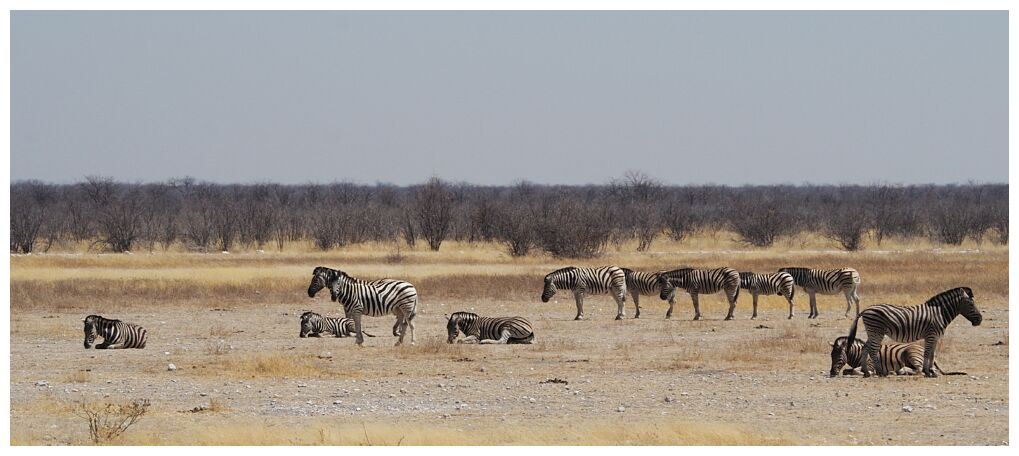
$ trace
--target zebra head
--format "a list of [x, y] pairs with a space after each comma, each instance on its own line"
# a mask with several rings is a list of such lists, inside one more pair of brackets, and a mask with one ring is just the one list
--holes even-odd
[[302, 313], [300, 321], [300, 330], [299, 337], [304, 338], [312, 333], [321, 331], [322, 316], [314, 312], [310, 311]]
[[844, 336], [837, 338], [833, 344], [831, 344], [832, 348], [831, 353], [831, 366], [829, 374], [830, 377], [836, 377], [841, 369], [848, 363], [846, 342], [848, 338]]
[[544, 280], [544, 286], [542, 294], [541, 299], [543, 303], [547, 303], [557, 292], [557, 288], [553, 280], [550, 276], [546, 276]]
[[961, 297], [960, 300], [961, 305], [959, 309], [960, 313], [974, 326], [979, 326], [982, 322], [982, 314], [975, 305], [974, 296], [972, 289], [968, 287], [959, 287]]
[[456, 312], [449, 316], [445, 316], [447, 320], [447, 329], [448, 337], [447, 341], [450, 345], [455, 342], [461, 331], [464, 331], [470, 322], [477, 318], [477, 315], [469, 312]]
[[675, 286], [669, 278], [664, 275], [660, 275], [658, 279], [658, 286], [660, 289], [660, 300], [667, 300], [675, 291]]
[[[338, 271], [328, 268], [319, 266], [313, 270], [313, 275], [308, 290], [309, 297], [314, 297], [317, 292], [324, 288], [329, 287], [338, 279]], [[335, 295], [333, 295], [331, 300], [335, 301]]]
[[98, 325], [100, 317], [96, 315], [89, 315], [83, 320], [84, 324], [84, 348], [87, 349], [91, 348], [98, 334]]

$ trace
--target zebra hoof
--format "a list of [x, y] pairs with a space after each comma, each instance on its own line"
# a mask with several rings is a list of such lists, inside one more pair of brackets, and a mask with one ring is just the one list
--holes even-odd
[[617, 315], [614, 319], [618, 321], [623, 320], [623, 316], [621, 315]]
[[583, 318], [584, 317], [579, 315], [575, 317], [574, 321], [577, 321], [585, 319]]

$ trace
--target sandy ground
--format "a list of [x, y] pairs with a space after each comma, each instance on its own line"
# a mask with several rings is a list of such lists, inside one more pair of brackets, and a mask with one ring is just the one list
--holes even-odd
[[[392, 318], [366, 319], [368, 329], [378, 335], [359, 349], [351, 339], [298, 339], [298, 317], [304, 309], [337, 316], [341, 311], [324, 296], [311, 300], [295, 292], [293, 302], [267, 302], [214, 309], [209, 305], [152, 305], [126, 310], [117, 316], [150, 329], [146, 350], [83, 350], [80, 311], [17, 310], [11, 315], [11, 443], [46, 444], [87, 444], [86, 424], [70, 412], [75, 402], [150, 399], [153, 410], [123, 437], [121, 443], [164, 444], [215, 443], [585, 443], [938, 444], [1001, 445], [1008, 441], [1008, 313], [1005, 299], [977, 300], [985, 315], [983, 326], [973, 327], [961, 317], [951, 326], [937, 359], [944, 369], [966, 371], [969, 375], [948, 377], [828, 378], [830, 341], [847, 332], [850, 321], [841, 318], [844, 300], [822, 297], [822, 318], [808, 321], [805, 300], [798, 301], [796, 319], [785, 320], [782, 298], [768, 297], [759, 319], [749, 320], [749, 295], [742, 298], [734, 321], [723, 322], [724, 304], [718, 296], [701, 298], [705, 321], [691, 321], [690, 299], [682, 294], [673, 320], [664, 320], [665, 303], [645, 296], [642, 319], [634, 320], [630, 300], [625, 321], [613, 321], [614, 305], [607, 296], [588, 298], [588, 321], [572, 321], [574, 303], [561, 295], [548, 304], [523, 296], [509, 300], [423, 299], [415, 347], [393, 348]], [[488, 315], [525, 315], [534, 322], [538, 343], [528, 346], [446, 345], [443, 313], [467, 309]], [[584, 437], [587, 428], [624, 430], [600, 440]], [[365, 433], [346, 437], [327, 433], [359, 424]], [[317, 437], [287, 432], [287, 428], [317, 428]], [[190, 412], [214, 402], [214, 411]], [[436, 430], [428, 439], [419, 438], [424, 429]]]

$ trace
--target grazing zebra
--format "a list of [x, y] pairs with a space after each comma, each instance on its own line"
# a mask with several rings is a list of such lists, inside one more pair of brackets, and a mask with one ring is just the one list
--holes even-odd
[[867, 334], [866, 350], [868, 354], [863, 371], [865, 378], [870, 376], [874, 366], [878, 366], [878, 374], [882, 376], [888, 375], [878, 361], [878, 350], [884, 337], [889, 336], [893, 341], [907, 343], [924, 339], [924, 359], [922, 369], [926, 377], [938, 376], [932, 368], [937, 344], [949, 324], [961, 313], [974, 326], [978, 326], [982, 321], [982, 315], [975, 305], [973, 291], [967, 287], [959, 287], [939, 293], [921, 305], [909, 307], [882, 304], [866, 308], [855, 318], [849, 332], [848, 340], [855, 340], [858, 322], [862, 317]]
[[810, 314], [807, 318], [817, 318], [819, 314], [815, 294], [831, 295], [843, 293], [847, 301], [846, 318], [855, 302], [856, 308], [856, 314], [859, 315], [859, 302], [858, 289], [861, 282], [859, 273], [853, 268], [819, 269], [814, 269], [799, 267], [786, 267], [778, 270], [778, 272], [786, 272], [792, 276], [796, 285], [801, 286], [809, 296], [810, 304]]
[[609, 266], [594, 268], [579, 268], [571, 266], [556, 270], [546, 275], [544, 279], [544, 288], [541, 297], [542, 302], [546, 303], [554, 296], [558, 289], [571, 289], [574, 293], [577, 309], [575, 320], [582, 320], [584, 316], [583, 311], [583, 302], [585, 294], [593, 294], [610, 293], [616, 302], [618, 308], [616, 320], [622, 320], [624, 313], [623, 306], [625, 301], [626, 289], [625, 274], [621, 268], [614, 266]]
[[[879, 364], [885, 371], [899, 374], [904, 367], [912, 369], [914, 374], [921, 373], [924, 356], [924, 349], [922, 345], [916, 344], [891, 344], [881, 344], [879, 355]], [[836, 339], [832, 345], [830, 377], [836, 377], [843, 366], [848, 364], [850, 368], [843, 371], [843, 375], [853, 374], [855, 370], [863, 367], [865, 343], [859, 339], [854, 339], [853, 343], [846, 347], [847, 338], [843, 336]], [[944, 372], [935, 361], [933, 365], [935, 369], [943, 375], [966, 375], [966, 372]]]
[[789, 312], [788, 319], [792, 319], [794, 315], [793, 299], [795, 294], [794, 279], [790, 274], [783, 272], [764, 274], [749, 272], [740, 272], [740, 287], [751, 292], [753, 297], [753, 313], [751, 319], [757, 318], [758, 295], [776, 295], [783, 296], [788, 301], [789, 307]]
[[[632, 297], [635, 308], [635, 314], [634, 318], [639, 318], [640, 314], [639, 299], [640, 295], [654, 296], [659, 294], [658, 278], [661, 271], [652, 273], [636, 271], [626, 268], [622, 268], [624, 272], [626, 281], [626, 288]], [[669, 296], [669, 303], [674, 303], [675, 293]]]
[[103, 338], [103, 342], [94, 346], [98, 349], [122, 349], [133, 348], [142, 349], [146, 347], [147, 331], [141, 326], [116, 320], [109, 319], [96, 315], [89, 315], [84, 320], [84, 349], [90, 349], [97, 336]]
[[342, 303], [346, 317], [354, 319], [357, 345], [361, 346], [364, 342], [361, 319], [363, 315], [378, 317], [392, 314], [397, 317], [393, 334], [399, 337], [395, 345], [401, 345], [409, 327], [412, 345], [416, 343], [414, 321], [418, 300], [418, 296], [415, 287], [408, 282], [390, 279], [371, 281], [361, 281], [342, 271], [323, 267], [315, 267], [308, 291], [309, 297], [313, 297], [322, 288], [329, 287], [332, 301]]
[[534, 340], [534, 335], [531, 323], [523, 317], [482, 317], [476, 314], [468, 312], [456, 312], [447, 318], [448, 343], [453, 344], [461, 331], [467, 336], [461, 343], [500, 344], [531, 344]]
[[[703, 269], [683, 268], [659, 273], [660, 298], [664, 300], [675, 294], [675, 288], [683, 288], [691, 296], [695, 312], [694, 320], [699, 320], [701, 316], [698, 295], [703, 294], [712, 294], [723, 290], [730, 306], [725, 320], [731, 320], [739, 294], [740, 284], [740, 277], [738, 272], [731, 268], [723, 267], [715, 269]], [[671, 318], [674, 304], [671, 300], [666, 318]]]
[[[321, 333], [324, 332], [332, 334], [336, 337], [350, 337], [355, 331], [355, 324], [353, 319], [346, 318], [323, 317], [319, 314], [314, 312], [309, 311], [301, 314], [300, 332], [299, 336], [302, 338], [309, 337], [321, 337]], [[371, 334], [365, 332], [364, 334], [369, 337], [375, 337]]]

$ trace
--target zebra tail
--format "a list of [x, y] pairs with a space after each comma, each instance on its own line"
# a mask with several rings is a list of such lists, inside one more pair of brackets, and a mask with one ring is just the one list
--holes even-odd
[[933, 363], [936, 370], [942, 375], [969, 375], [965, 372], [957, 371], [950, 372], [946, 372], [940, 367], [936, 361]]
[[376, 337], [374, 335], [362, 330], [362, 334], [368, 337]]
[[847, 337], [847, 343], [846, 341], [847, 346], [853, 341], [855, 340], [856, 335], [858, 327], [858, 324], [860, 317], [858, 313], [851, 326], [849, 334]]

